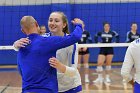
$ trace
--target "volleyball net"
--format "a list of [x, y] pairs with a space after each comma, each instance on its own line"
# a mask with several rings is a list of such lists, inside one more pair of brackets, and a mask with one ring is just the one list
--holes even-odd
[[[99, 50], [97, 50], [101, 47], [112, 47], [116, 48], [115, 55], [114, 55], [117, 59], [117, 61], [119, 61], [123, 60], [124, 54], [125, 56], [126, 47], [128, 47], [130, 43], [99, 43], [95, 44], [97, 43], [94, 43], [90, 44], [78, 44], [79, 49], [81, 47], [87, 47], [91, 49], [90, 52], [91, 55], [89, 56], [91, 57], [89, 61], [90, 62], [94, 63], [94, 61], [95, 63], [97, 59], [96, 55], [97, 57]], [[17, 59], [16, 61], [17, 57], [16, 59], [17, 55], [17, 53], [18, 52], [14, 51], [14, 47], [11, 45], [7, 46], [0, 46], [0, 59], [1, 57], [0, 61], [0, 65], [16, 65]], [[117, 55], [116, 51], [119, 52]], [[93, 53], [95, 54], [92, 54]]]

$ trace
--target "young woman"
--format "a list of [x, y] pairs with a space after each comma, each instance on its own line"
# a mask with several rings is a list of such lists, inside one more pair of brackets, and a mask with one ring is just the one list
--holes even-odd
[[130, 42], [134, 41], [134, 40], [139, 38], [140, 36], [140, 35], [137, 31], [138, 25], [137, 27], [137, 23], [133, 22], [131, 26], [131, 31], [128, 31], [127, 34], [126, 38], [126, 42], [130, 43]]
[[[77, 69], [78, 59], [78, 53], [77, 44], [74, 44], [74, 45], [61, 49], [57, 51], [56, 58], [50, 58], [50, 62], [51, 66], [58, 69], [58, 82], [59, 92], [66, 93], [76, 93], [81, 91], [82, 90], [81, 81], [80, 75]], [[48, 27], [50, 31], [52, 36], [54, 35], [61, 36], [65, 36], [69, 34], [68, 27], [68, 22], [66, 16], [61, 12], [54, 12], [50, 15], [48, 23]], [[64, 66], [65, 70], [61, 70], [61, 68]], [[63, 66], [61, 66], [62, 64]]]
[[[111, 82], [110, 78], [110, 74], [109, 76], [111, 70], [111, 66], [112, 60], [114, 53], [113, 48], [111, 47], [104, 47], [100, 48], [100, 50], [98, 58], [97, 69], [96, 69], [98, 74], [98, 78], [94, 81], [93, 81], [94, 83], [101, 82], [101, 84], [104, 80], [102, 73], [103, 75], [103, 67], [102, 67], [105, 61], [106, 63], [106, 69], [105, 67], [106, 73], [105, 82], [109, 83]], [[102, 32], [98, 32], [95, 36], [95, 42], [97, 43], [99, 42], [98, 37], [100, 37], [102, 41], [100, 42], [103, 43], [112, 43], [112, 41], [114, 37], [116, 38], [116, 42], [119, 42], [119, 36], [115, 31], [111, 31], [110, 28], [110, 24], [107, 22], [106, 22], [102, 25], [104, 26], [104, 30]]]

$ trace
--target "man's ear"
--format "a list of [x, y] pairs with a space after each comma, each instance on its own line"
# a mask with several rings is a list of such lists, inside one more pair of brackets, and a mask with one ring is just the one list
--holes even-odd
[[35, 22], [35, 26], [36, 26], [39, 33], [40, 33], [40, 28], [37, 22]]
[[25, 34], [26, 34], [24, 30], [21, 28], [21, 31]]

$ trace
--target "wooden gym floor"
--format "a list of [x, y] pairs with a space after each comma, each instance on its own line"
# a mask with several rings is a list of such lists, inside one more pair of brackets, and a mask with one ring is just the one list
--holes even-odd
[[[130, 84], [126, 84], [122, 82], [122, 78], [120, 74], [120, 72], [121, 64], [120, 66], [116, 66], [114, 65], [112, 69], [111, 78], [112, 81], [111, 84], [101, 83], [103, 84], [93, 84], [95, 83], [91, 82], [97, 78], [97, 74], [95, 70], [95, 67], [94, 66], [90, 66], [89, 73], [89, 77], [90, 81], [89, 83], [85, 83], [84, 80], [84, 73], [83, 73], [84, 71], [83, 66], [80, 70], [81, 77], [82, 79], [83, 93], [133, 93], [132, 90], [132, 86]], [[0, 66], [0, 93], [21, 93], [21, 78], [17, 70], [16, 71], [16, 66]]]

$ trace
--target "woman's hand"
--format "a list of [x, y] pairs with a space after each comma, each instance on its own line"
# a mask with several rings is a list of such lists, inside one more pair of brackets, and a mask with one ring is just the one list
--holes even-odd
[[50, 66], [57, 69], [58, 70], [63, 73], [66, 71], [66, 66], [61, 63], [57, 58], [53, 57], [49, 59]]

